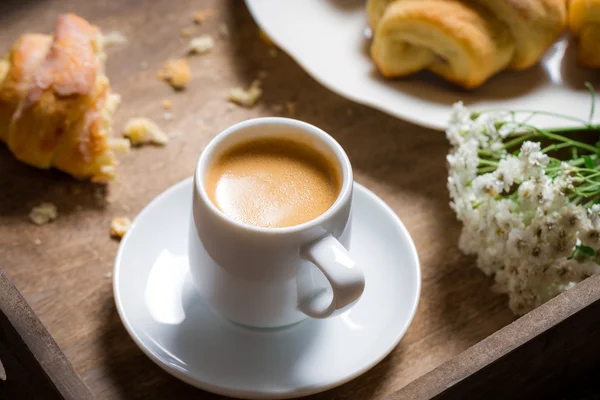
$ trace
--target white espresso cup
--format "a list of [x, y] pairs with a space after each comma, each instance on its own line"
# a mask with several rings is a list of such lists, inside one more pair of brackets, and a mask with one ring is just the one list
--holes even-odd
[[[280, 327], [298, 322], [307, 317], [324, 318], [339, 314], [358, 300], [364, 290], [365, 280], [363, 271], [353, 260], [348, 251], [350, 235], [353, 176], [349, 159], [340, 145], [330, 136], [319, 128], [297, 120], [282, 118], [258, 118], [242, 122], [225, 129], [212, 140], [201, 154], [194, 175], [193, 207], [189, 243], [190, 272], [195, 286], [211, 308], [224, 317], [236, 323], [252, 327], [267, 328]], [[291, 138], [308, 144], [334, 162], [341, 177], [341, 189], [335, 202], [328, 210], [313, 220], [294, 226], [278, 228], [268, 228], [249, 225], [233, 220], [216, 207], [209, 198], [205, 185], [206, 173], [217, 158], [233, 146], [254, 139], [269, 137]]]

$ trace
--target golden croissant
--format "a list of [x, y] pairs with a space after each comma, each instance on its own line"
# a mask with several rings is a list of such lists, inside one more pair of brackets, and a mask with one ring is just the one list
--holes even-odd
[[569, 6], [569, 28], [571, 32], [578, 40], [578, 63], [584, 66], [594, 68], [600, 68], [600, 0], [571, 0]]
[[525, 69], [537, 63], [544, 53], [565, 30], [567, 19], [566, 0], [476, 0], [470, 1], [448, 0], [368, 0], [367, 11], [373, 34], [371, 55], [379, 71], [386, 77], [403, 77], [422, 70], [429, 70], [458, 85], [467, 88], [476, 88], [497, 72], [507, 68], [518, 70]]
[[54, 35], [26, 34], [18, 39], [4, 59], [0, 61], [0, 139], [6, 143], [14, 156], [21, 161], [39, 168], [54, 167], [78, 178], [102, 182], [110, 181], [115, 175], [117, 162], [112, 148], [124, 143], [111, 139], [111, 118], [119, 103], [119, 96], [111, 92], [109, 82], [103, 71], [103, 61], [102, 38], [98, 29], [81, 18], [71, 14], [59, 15]]

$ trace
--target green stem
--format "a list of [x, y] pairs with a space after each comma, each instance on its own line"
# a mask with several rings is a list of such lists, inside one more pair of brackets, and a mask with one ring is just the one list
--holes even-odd
[[521, 136], [520, 136], [505, 143], [502, 147], [502, 149], [507, 149], [517, 145], [523, 142], [536, 137], [538, 135], [536, 135], [532, 133], [528, 133], [528, 134]]
[[551, 151], [556, 151], [561, 149], [564, 148], [570, 147], [572, 145], [569, 143], [564, 143], [560, 144], [554, 144], [550, 145], [543, 149], [542, 148], [542, 153], [547, 153]]
[[483, 175], [483, 174], [495, 171], [498, 168], [495, 166], [491, 167], [488, 167], [478, 168], [477, 172], [479, 175]]
[[490, 166], [494, 166], [496, 167], [498, 166], [498, 162], [484, 159], [482, 159], [480, 157], [479, 162], [480, 166], [481, 164]]
[[547, 130], [537, 128], [537, 127], [529, 125], [522, 125], [525, 127], [533, 130], [542, 136], [547, 138], [556, 140], [562, 142], [571, 144], [572, 147], [575, 147], [592, 152], [594, 155], [599, 149], [595, 146], [589, 145], [585, 143], [573, 140], [557, 134], [551, 132]]
[[483, 111], [479, 111], [480, 114], [491, 112], [510, 112], [515, 114], [520, 113], [534, 113], [538, 115], [542, 115], [551, 116], [565, 120], [568, 120], [580, 123], [585, 126], [589, 126], [587, 121], [577, 118], [545, 111], [525, 110], [509, 110], [501, 108], [494, 109], [488, 109]]

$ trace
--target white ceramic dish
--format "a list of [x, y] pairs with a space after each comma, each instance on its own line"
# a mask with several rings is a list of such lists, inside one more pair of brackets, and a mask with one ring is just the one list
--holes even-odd
[[406, 229], [390, 208], [371, 192], [356, 183], [354, 190], [351, 254], [365, 266], [366, 286], [364, 294], [352, 309], [336, 317], [320, 320], [309, 319], [285, 328], [260, 330], [235, 325], [214, 314], [198, 296], [188, 275], [187, 242], [192, 196], [192, 179], [187, 179], [172, 187], [152, 201], [138, 216], [122, 241], [115, 261], [114, 278], [114, 296], [119, 314], [128, 332], [145, 354], [166, 371], [188, 383], [208, 391], [234, 397], [258, 399], [284, 399], [313, 394], [342, 384], [365, 372], [384, 358], [398, 343], [408, 328], [416, 311], [420, 290], [420, 273], [418, 257], [413, 243]]
[[[386, 80], [380, 77], [368, 55], [369, 40], [364, 33], [368, 26], [364, 9], [365, 0], [245, 0], [248, 8], [259, 25], [276, 44], [293, 58], [320, 83], [348, 99], [370, 106], [416, 124], [440, 130], [446, 127], [452, 104], [459, 100], [478, 109], [503, 108], [559, 112], [587, 120], [590, 108], [590, 96], [584, 84], [587, 80], [600, 90], [600, 72], [581, 69], [576, 66], [575, 57], [576, 45], [564, 39], [556, 43], [548, 52], [540, 64], [526, 71], [505, 71], [494, 77], [478, 89], [471, 91], [460, 90], [426, 72], [401, 80]], [[531, 121], [542, 127], [556, 127], [565, 126], [566, 122], [550, 117], [541, 116]], [[599, 112], [595, 122], [600, 123]]]

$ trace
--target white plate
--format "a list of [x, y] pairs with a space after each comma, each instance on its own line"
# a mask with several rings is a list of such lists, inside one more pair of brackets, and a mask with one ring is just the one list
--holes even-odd
[[[425, 72], [400, 80], [386, 80], [380, 77], [367, 53], [369, 42], [365, 34], [367, 25], [364, 0], [245, 0], [248, 8], [259, 25], [276, 44], [293, 58], [320, 83], [348, 99], [370, 106], [416, 124], [435, 129], [445, 129], [453, 103], [460, 100], [479, 109], [503, 108], [560, 112], [588, 121], [590, 106], [590, 96], [583, 84], [588, 80], [600, 90], [600, 71], [581, 70], [576, 66], [575, 59], [576, 46], [563, 39], [555, 44], [547, 53], [542, 63], [526, 71], [505, 71], [496, 76], [479, 88], [470, 92], [458, 89]], [[536, 117], [534, 121], [539, 127], [553, 127], [566, 126], [565, 122], [554, 118]], [[600, 123], [600, 111], [596, 120]]]
[[205, 390], [228, 396], [257, 399], [290, 398], [312, 394], [343, 384], [370, 369], [394, 349], [406, 331], [416, 311], [420, 290], [420, 273], [418, 257], [413, 243], [407, 231], [393, 211], [375, 195], [356, 183], [354, 193], [351, 253], [364, 267], [367, 285], [362, 297], [350, 310], [336, 317], [323, 320], [306, 320], [287, 328], [263, 330], [251, 329], [232, 324], [210, 311], [196, 293], [188, 276], [187, 245], [192, 193], [192, 180], [188, 179], [172, 187], [152, 201], [138, 216], [122, 241], [115, 261], [114, 278], [114, 296], [119, 314], [128, 332], [145, 354], [166, 371], [186, 382]]

